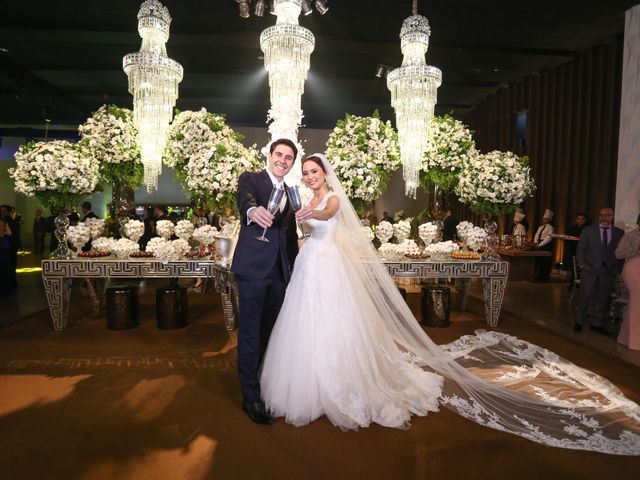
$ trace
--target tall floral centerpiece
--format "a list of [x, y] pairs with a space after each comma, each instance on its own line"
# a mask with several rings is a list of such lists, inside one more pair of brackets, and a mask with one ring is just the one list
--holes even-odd
[[58, 248], [51, 254], [51, 258], [62, 259], [73, 258], [67, 244], [66, 229], [70, 223], [67, 216], [69, 207], [83, 197], [91, 194], [95, 191], [99, 181], [99, 162], [93, 157], [85, 154], [82, 148], [75, 144], [60, 140], [44, 142], [30, 142], [20, 147], [15, 155], [16, 167], [8, 171], [15, 184], [15, 191], [38, 199], [51, 209], [59, 211], [55, 221], [56, 229], [55, 233], [59, 243]]
[[359, 214], [362, 215], [368, 203], [376, 199], [385, 191], [390, 174], [400, 166], [400, 156], [397, 134], [389, 121], [384, 122], [380, 118], [379, 114], [376, 110], [371, 117], [362, 117], [354, 115], [346, 114], [345, 118], [338, 121], [327, 142], [326, 155], [343, 187]]
[[428, 148], [423, 157], [422, 169], [420, 173], [420, 182], [423, 187], [435, 185], [448, 192], [453, 191], [454, 187], [458, 184], [459, 176], [462, 167], [477, 155], [471, 132], [467, 126], [460, 121], [448, 115], [434, 117], [431, 126]]
[[498, 257], [493, 248], [496, 238], [497, 223], [490, 217], [514, 211], [520, 203], [532, 195], [536, 187], [530, 171], [527, 157], [520, 157], [512, 152], [495, 151], [481, 154], [464, 164], [459, 177], [459, 182], [455, 190], [461, 202], [467, 204], [474, 212], [483, 214], [487, 217], [484, 226], [487, 236], [488, 257]]
[[514, 211], [520, 203], [532, 195], [536, 187], [530, 171], [527, 156], [519, 157], [511, 152], [496, 151], [485, 154], [479, 154], [463, 165], [459, 177], [459, 181], [455, 191], [461, 202], [466, 204], [476, 213], [482, 213], [495, 216]]
[[111, 104], [102, 106], [89, 117], [78, 129], [80, 136], [79, 145], [86, 153], [99, 161], [101, 175], [104, 180], [112, 185], [112, 214], [117, 217], [121, 230], [132, 214], [135, 205], [134, 190], [140, 187], [144, 180], [144, 171], [137, 139], [137, 131], [133, 122], [133, 115], [131, 110]]
[[171, 127], [163, 162], [175, 170], [177, 179], [199, 203], [206, 203], [213, 212], [221, 216], [230, 216], [235, 208], [238, 178], [242, 172], [260, 170], [263, 166], [256, 146], [246, 147], [241, 143], [243, 136], [232, 129], [226, 124], [224, 116], [212, 113], [203, 108], [199, 111], [184, 111], [176, 115]]

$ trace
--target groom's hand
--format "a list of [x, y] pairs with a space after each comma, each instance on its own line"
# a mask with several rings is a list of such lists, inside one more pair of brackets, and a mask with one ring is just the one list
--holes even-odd
[[257, 207], [252, 209], [248, 214], [250, 220], [258, 225], [263, 228], [267, 228], [272, 225], [274, 216], [267, 210], [262, 206]]

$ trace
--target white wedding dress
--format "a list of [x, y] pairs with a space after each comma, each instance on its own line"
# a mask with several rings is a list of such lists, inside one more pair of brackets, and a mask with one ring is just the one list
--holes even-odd
[[[438, 410], [443, 381], [441, 376], [425, 371], [405, 358], [378, 318], [364, 316], [374, 305], [364, 305], [368, 298], [367, 292], [359, 289], [360, 284], [345, 267], [345, 259], [336, 244], [335, 236], [338, 223], [337, 215], [327, 221], [309, 220], [304, 229], [311, 234], [300, 250], [281, 311], [272, 333], [263, 364], [261, 379], [261, 392], [266, 405], [275, 414], [298, 426], [304, 425], [324, 415], [336, 426], [350, 429], [367, 426], [372, 422], [391, 427], [407, 427], [412, 414], [421, 415]], [[324, 209], [331, 192], [316, 208]]]
[[443, 346], [436, 345], [420, 327], [368, 239], [363, 235], [359, 220], [330, 165], [321, 154], [331, 191], [316, 209], [323, 209], [331, 195], [336, 195], [341, 203], [338, 213], [327, 221], [310, 220], [304, 227], [312, 232], [298, 254], [283, 305], [272, 333], [262, 366], [260, 380], [262, 398], [271, 413], [297, 426], [305, 425], [324, 415], [335, 425], [343, 429], [366, 427], [372, 422], [391, 427], [408, 428], [411, 415], [425, 415], [444, 406], [477, 423], [551, 446], [623, 455], [640, 455], [640, 407], [607, 380], [543, 348], [499, 332], [480, 331]]

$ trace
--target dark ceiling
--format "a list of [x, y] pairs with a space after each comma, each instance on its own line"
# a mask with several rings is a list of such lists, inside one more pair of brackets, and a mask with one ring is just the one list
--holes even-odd
[[[122, 70], [122, 55], [139, 50], [140, 42], [137, 31], [138, 0], [74, 0], [56, 1], [3, 0], [0, 27], [0, 124], [3, 133], [42, 126], [47, 118], [55, 125], [68, 125], [73, 128], [104, 102], [130, 107], [133, 99], [127, 90], [127, 79]], [[579, 51], [609, 41], [623, 34], [625, 10], [640, 2], [628, 0], [510, 0], [492, 1], [464, 0], [425, 0], [418, 2], [418, 11], [429, 19], [433, 35], [426, 62], [443, 70], [443, 83], [438, 92], [437, 113], [451, 112], [461, 117], [498, 88], [543, 69], [570, 61]], [[172, 15], [171, 35], [167, 47], [169, 56], [182, 64], [185, 72], [177, 105], [181, 110], [205, 107], [212, 112], [226, 113], [230, 124], [264, 126], [269, 103], [267, 79], [258, 42], [259, 32], [275, 22], [275, 16], [239, 18], [236, 0], [162, 0]], [[411, 0], [328, 0], [330, 11], [323, 17], [317, 12], [301, 19], [301, 24], [311, 29], [316, 38], [316, 48], [311, 58], [311, 69], [302, 100], [306, 127], [331, 128], [346, 112], [368, 116], [376, 107], [385, 118], [393, 118], [386, 81], [373, 76], [378, 63], [394, 66], [401, 64], [399, 33], [402, 20], [411, 14]]]

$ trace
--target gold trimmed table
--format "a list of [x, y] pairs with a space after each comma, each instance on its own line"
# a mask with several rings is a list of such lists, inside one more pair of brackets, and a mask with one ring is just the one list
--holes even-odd
[[[98, 286], [108, 278], [140, 279], [145, 278], [192, 278], [203, 277], [209, 279], [213, 290], [220, 293], [225, 319], [225, 328], [230, 331], [235, 327], [235, 318], [232, 299], [235, 293], [233, 275], [230, 270], [211, 260], [196, 260], [162, 261], [155, 259], [138, 259], [120, 260], [109, 258], [61, 260], [42, 260], [42, 276], [54, 329], [60, 331], [67, 327], [72, 282], [74, 278], [83, 278], [93, 280]], [[88, 282], [89, 290], [95, 309], [100, 309], [100, 288], [94, 288], [93, 282]]]
[[487, 324], [491, 327], [497, 326], [506, 287], [509, 271], [509, 263], [504, 261], [452, 260], [448, 261], [388, 261], [384, 262], [391, 276], [403, 278], [417, 278], [421, 279], [440, 278], [457, 279], [459, 284], [458, 307], [463, 310], [466, 306], [471, 278], [477, 278], [481, 279]]

